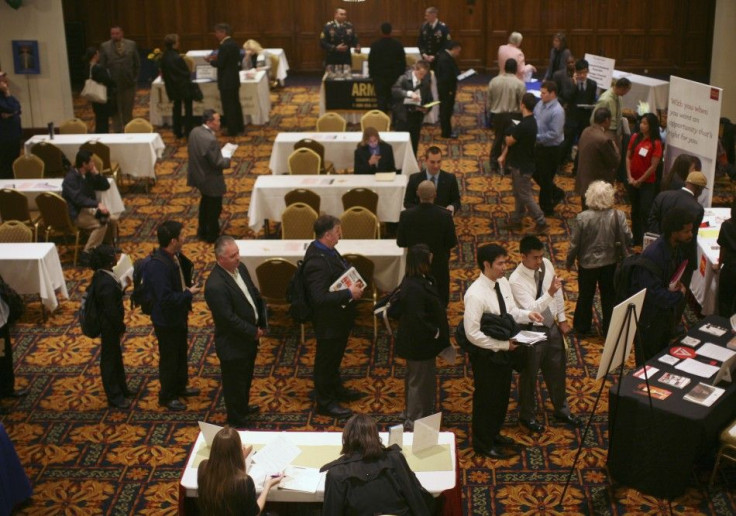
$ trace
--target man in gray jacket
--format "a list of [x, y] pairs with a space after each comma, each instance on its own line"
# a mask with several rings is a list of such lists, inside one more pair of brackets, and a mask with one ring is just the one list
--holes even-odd
[[99, 64], [108, 69], [116, 85], [116, 102], [117, 110], [113, 117], [113, 131], [118, 132], [123, 132], [124, 127], [132, 118], [137, 81], [140, 70], [140, 59], [136, 43], [131, 40], [122, 38], [124, 34], [121, 27], [113, 26], [110, 30], [111, 39], [101, 44], [100, 49], [100, 59]]
[[201, 194], [199, 210], [199, 221], [197, 237], [213, 244], [219, 235], [219, 217], [222, 210], [222, 198], [226, 190], [226, 186], [224, 181], [223, 170], [230, 167], [230, 159], [224, 158], [216, 138], [216, 134], [220, 129], [220, 115], [210, 108], [203, 112], [202, 118], [203, 124], [193, 129], [189, 136], [188, 145], [189, 162], [188, 167], [187, 185], [197, 188]]

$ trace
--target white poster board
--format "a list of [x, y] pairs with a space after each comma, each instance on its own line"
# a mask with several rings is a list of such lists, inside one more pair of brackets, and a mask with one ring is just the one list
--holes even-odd
[[[633, 316], [628, 320], [628, 330], [624, 325], [626, 321], [626, 315], [629, 304], [633, 304], [635, 307], [637, 320], [641, 315], [642, 308], [646, 292], [646, 288], [642, 290], [615, 306], [613, 310], [596, 379], [597, 380], [604, 377], [612, 370], [616, 368], [626, 361], [633, 346], [634, 338], [637, 326]], [[616, 345], [620, 333], [621, 341]]]
[[671, 76], [669, 94], [667, 133], [667, 147], [665, 171], [669, 170], [678, 155], [684, 153], [696, 156], [701, 160], [702, 170], [708, 181], [708, 186], [698, 200], [705, 207], [711, 207], [718, 142], [719, 123], [722, 99], [722, 89], [709, 85]]
[[589, 62], [589, 78], [596, 81], [598, 88], [605, 91], [611, 87], [613, 73], [615, 66], [615, 59], [608, 58], [586, 53], [584, 58]]

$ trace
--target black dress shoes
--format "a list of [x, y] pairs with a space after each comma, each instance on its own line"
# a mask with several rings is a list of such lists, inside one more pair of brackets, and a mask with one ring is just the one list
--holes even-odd
[[26, 396], [29, 392], [29, 388], [24, 388], [20, 389], [16, 389], [13, 391], [4, 396], [5, 397], [14, 398], [18, 398]]
[[519, 419], [520, 424], [532, 432], [535, 433], [544, 432], [544, 426], [536, 421], [534, 420], [529, 420]]
[[566, 425], [574, 428], [578, 428], [583, 427], [584, 423], [582, 419], [576, 416], [570, 414], [566, 415], [562, 414], [554, 414], [553, 417], [555, 421]]
[[476, 454], [483, 455], [489, 457], [493, 459], [504, 459], [512, 457], [518, 453], [509, 449], [505, 449], [497, 446], [493, 446], [488, 448], [474, 446], [473, 449]]
[[494, 443], [501, 445], [508, 446], [518, 445], [520, 443], [518, 443], [511, 438], [500, 434], [498, 434], [494, 439]]
[[347, 402], [356, 401], [361, 399], [366, 395], [359, 391], [351, 389], [345, 388], [338, 392], [336, 397], [340, 401]]
[[109, 400], [107, 404], [111, 407], [121, 409], [129, 409], [131, 406], [131, 401], [125, 398], [121, 398], [123, 399], [115, 401]]
[[174, 399], [164, 403], [158, 403], [162, 406], [164, 406], [168, 409], [174, 411], [183, 411], [187, 409], [186, 405], [178, 399]]
[[139, 388], [127, 388], [123, 391], [123, 395], [127, 398], [132, 398], [138, 395], [138, 394], [140, 390]]
[[331, 402], [326, 405], [317, 405], [317, 414], [329, 416], [340, 419], [347, 418], [352, 416], [353, 412], [349, 409], [343, 406], [336, 402]]
[[189, 397], [198, 396], [201, 392], [199, 388], [195, 387], [186, 387], [184, 390], [179, 393], [180, 396], [185, 397]]
[[254, 415], [260, 412], [260, 408], [258, 405], [253, 404], [249, 405], [248, 404], [247, 412], [245, 412], [249, 415]]

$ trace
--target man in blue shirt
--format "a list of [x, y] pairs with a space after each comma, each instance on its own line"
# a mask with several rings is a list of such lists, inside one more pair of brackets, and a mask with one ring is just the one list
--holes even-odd
[[552, 215], [554, 208], [564, 197], [564, 191], [554, 185], [554, 177], [560, 162], [561, 147], [564, 140], [564, 129], [565, 117], [564, 110], [557, 99], [557, 84], [553, 81], [545, 81], [541, 87], [541, 101], [534, 107], [534, 116], [537, 123], [536, 150], [535, 154], [536, 162], [536, 169], [534, 178], [540, 187], [539, 204], [546, 216]]

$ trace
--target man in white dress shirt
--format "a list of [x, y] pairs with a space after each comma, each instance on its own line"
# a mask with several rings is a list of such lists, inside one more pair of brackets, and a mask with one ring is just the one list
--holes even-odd
[[548, 392], [554, 407], [554, 419], [574, 427], [581, 426], [581, 420], [570, 413], [566, 392], [566, 358], [564, 337], [571, 329], [566, 319], [560, 279], [556, 275], [552, 264], [544, 255], [544, 245], [536, 236], [525, 236], [520, 243], [520, 250], [522, 261], [508, 279], [515, 301], [520, 308], [541, 312], [545, 321], [540, 325], [535, 325], [533, 330], [547, 333], [547, 340], [535, 343], [526, 355], [527, 363], [520, 376], [519, 386], [520, 410], [520, 424], [533, 432], [542, 432], [545, 426], [536, 420], [536, 405], [535, 401], [537, 372], [541, 369]]

